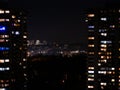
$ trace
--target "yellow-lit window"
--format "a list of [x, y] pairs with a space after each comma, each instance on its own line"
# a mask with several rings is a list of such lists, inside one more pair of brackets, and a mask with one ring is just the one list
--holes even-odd
[[5, 19], [0, 19], [0, 22], [5, 22]]
[[14, 26], [20, 26], [20, 24], [16, 23], [14, 23]]
[[99, 46], [106, 48], [108, 46], [106, 44], [102, 44]]
[[27, 38], [27, 36], [23, 36], [23, 38]]
[[105, 56], [101, 56], [101, 59], [105, 58]]
[[118, 50], [120, 51], [120, 47]]
[[16, 16], [14, 15], [12, 15], [12, 18], [16, 18]]
[[107, 56], [107, 59], [111, 59], [111, 56]]
[[101, 48], [101, 51], [107, 51], [107, 49], [105, 48]]
[[0, 63], [4, 63], [4, 60], [2, 59], [0, 59]]
[[115, 82], [115, 79], [111, 79], [111, 82]]
[[100, 60], [100, 62], [106, 63], [108, 61], [106, 60]]
[[93, 70], [95, 68], [93, 67], [89, 67], [87, 68]]
[[88, 37], [89, 40], [94, 40], [94, 37]]
[[112, 71], [107, 71], [107, 74], [112, 74]]
[[94, 86], [88, 86], [88, 88], [94, 88]]
[[94, 14], [88, 14], [88, 17], [94, 17], [96, 15]]
[[113, 53], [111, 52], [107, 52], [107, 55], [111, 55]]
[[94, 78], [88, 78], [88, 81], [94, 81]]
[[17, 21], [18, 22], [20, 22], [19, 18]]
[[89, 44], [88, 47], [94, 47], [94, 44]]

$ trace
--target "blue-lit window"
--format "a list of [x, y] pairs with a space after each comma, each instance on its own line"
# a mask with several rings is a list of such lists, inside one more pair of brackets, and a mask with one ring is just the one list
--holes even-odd
[[88, 26], [88, 28], [94, 28], [94, 26]]
[[21, 32], [17, 31], [16, 30], [15, 35], [19, 35], [20, 33]]
[[0, 47], [0, 51], [4, 51], [9, 50], [9, 47]]
[[6, 29], [6, 27], [4, 26], [0, 26], [0, 31], [5, 31]]

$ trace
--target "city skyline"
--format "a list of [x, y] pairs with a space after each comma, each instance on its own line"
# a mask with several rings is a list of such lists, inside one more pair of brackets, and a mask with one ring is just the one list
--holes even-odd
[[[83, 0], [77, 0], [73, 2], [71, 1], [65, 0], [57, 1], [53, 0], [51, 1], [45, 0], [47, 1], [41, 1], [37, 0], [36, 2], [25, 0], [26, 1], [21, 0], [19, 1], [15, 0], [11, 0], [11, 4], [13, 4], [13, 6], [19, 7], [27, 9], [29, 13], [28, 18], [28, 31], [29, 35], [28, 38], [31, 39], [37, 39], [51, 41], [68, 42], [78, 42], [82, 43], [87, 44], [87, 29], [85, 21], [84, 23], [85, 17], [84, 19], [85, 11], [83, 11], [89, 8], [99, 7], [103, 7], [106, 2], [111, 1], [115, 2], [117, 1], [109, 0], [93, 0], [91, 1], [87, 0], [81, 1]], [[119, 2], [118, 0], [117, 2]]]

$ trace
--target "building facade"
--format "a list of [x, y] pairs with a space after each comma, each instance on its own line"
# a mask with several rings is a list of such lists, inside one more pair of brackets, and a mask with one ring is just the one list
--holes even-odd
[[17, 9], [18, 10], [7, 8], [0, 8], [0, 90], [16, 90], [16, 89], [20, 90], [24, 90], [23, 87], [26, 87], [27, 75], [26, 71], [27, 65], [26, 67], [27, 59], [27, 32], [26, 27], [27, 29], [26, 20], [26, 13], [24, 11]]
[[87, 12], [86, 22], [88, 23], [88, 63], [87, 61], [88, 70], [87, 75], [88, 73], [87, 86], [87, 90], [120, 90], [120, 9], [116, 8], [105, 8], [101, 9], [92, 9], [88, 11]]

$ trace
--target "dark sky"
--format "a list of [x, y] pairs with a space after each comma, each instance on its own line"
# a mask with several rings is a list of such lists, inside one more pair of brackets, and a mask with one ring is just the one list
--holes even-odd
[[106, 1], [118, 1], [116, 0], [8, 0], [15, 6], [27, 9], [29, 13], [28, 16], [28, 27], [29, 39], [37, 39], [50, 41], [67, 42], [71, 42], [86, 43], [87, 37], [87, 29], [86, 25], [84, 21], [84, 9], [88, 8], [97, 7], [102, 7]]

